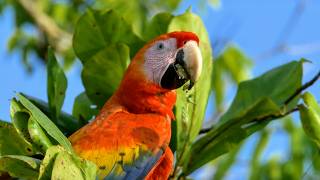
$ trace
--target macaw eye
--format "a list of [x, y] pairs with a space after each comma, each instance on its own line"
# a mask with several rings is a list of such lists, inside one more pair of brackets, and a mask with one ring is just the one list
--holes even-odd
[[163, 43], [159, 43], [157, 46], [157, 47], [158, 50], [162, 50], [164, 48], [164, 44]]

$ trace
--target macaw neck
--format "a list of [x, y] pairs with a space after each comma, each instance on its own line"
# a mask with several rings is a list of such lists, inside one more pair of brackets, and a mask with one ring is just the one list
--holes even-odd
[[175, 90], [170, 90], [164, 89], [159, 86], [152, 83], [148, 82], [142, 78], [139, 78], [139, 76], [125, 76], [120, 86], [115, 95], [118, 100], [120, 105], [124, 106], [129, 112], [138, 114], [149, 113], [154, 113], [159, 114], [164, 116], [168, 116], [174, 119], [174, 115], [172, 111], [174, 105], [176, 101], [176, 94]]

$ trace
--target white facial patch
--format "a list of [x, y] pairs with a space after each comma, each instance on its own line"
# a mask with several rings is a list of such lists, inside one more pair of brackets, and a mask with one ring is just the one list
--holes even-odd
[[161, 79], [169, 65], [175, 61], [175, 55], [177, 48], [177, 44], [176, 39], [172, 38], [166, 40], [162, 40], [154, 43], [154, 45], [149, 48], [146, 52], [144, 57], [145, 61], [144, 66], [147, 78], [151, 81], [152, 81], [159, 84], [160, 86]]

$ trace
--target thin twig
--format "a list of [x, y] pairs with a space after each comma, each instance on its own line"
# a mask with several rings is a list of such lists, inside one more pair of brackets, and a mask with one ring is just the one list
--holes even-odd
[[213, 130], [213, 125], [212, 127], [204, 128], [199, 131], [199, 134], [203, 134], [209, 132], [212, 128]]
[[284, 105], [287, 105], [296, 97], [304, 90], [313, 85], [320, 77], [320, 70], [311, 80], [304, 84], [293, 93], [284, 103]]
[[36, 1], [30, 0], [17, 0], [20, 4], [25, 10], [34, 20], [37, 25], [49, 38], [49, 39], [53, 41], [53, 45], [57, 51], [62, 52], [66, 51], [67, 50], [71, 47], [71, 43], [72, 35], [58, 27], [58, 26], [53, 19], [52, 19], [46, 14], [36, 7], [38, 7]]

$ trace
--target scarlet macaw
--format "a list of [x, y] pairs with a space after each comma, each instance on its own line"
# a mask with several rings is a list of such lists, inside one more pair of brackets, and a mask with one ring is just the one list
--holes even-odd
[[194, 33], [181, 31], [161, 35], [148, 43], [141, 49], [140, 49], [131, 62], [117, 90], [113, 95], [105, 104], [98, 115], [95, 120], [83, 127], [72, 135], [69, 138], [76, 153], [86, 159], [90, 160], [96, 164], [98, 168], [99, 179], [168, 179], [173, 167], [173, 154], [168, 145], [169, 145], [171, 134], [171, 120], [175, 118], [172, 109], [176, 101], [176, 94], [175, 90], [190, 80], [190, 89], [199, 77], [202, 69], [202, 59], [199, 47], [199, 39]]

